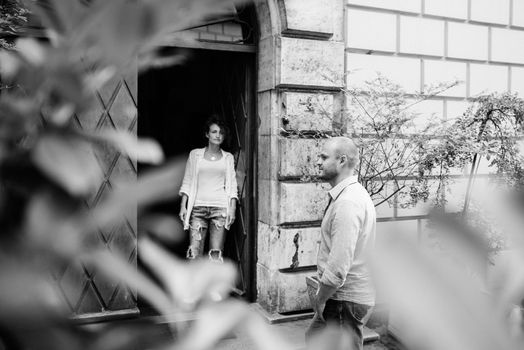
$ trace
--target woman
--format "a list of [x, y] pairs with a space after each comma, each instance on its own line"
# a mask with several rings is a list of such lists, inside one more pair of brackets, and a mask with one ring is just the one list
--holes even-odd
[[208, 140], [208, 147], [191, 150], [186, 166], [185, 173], [180, 193], [182, 197], [180, 217], [184, 224], [184, 230], [190, 230], [190, 243], [186, 256], [189, 260], [202, 256], [206, 237], [209, 231], [209, 259], [218, 262], [223, 262], [222, 254], [225, 238], [225, 233], [235, 220], [236, 202], [238, 200], [236, 176], [234, 166], [234, 159], [232, 154], [221, 149], [221, 145], [226, 137], [226, 127], [218, 118], [213, 116], [205, 123], [205, 136]]

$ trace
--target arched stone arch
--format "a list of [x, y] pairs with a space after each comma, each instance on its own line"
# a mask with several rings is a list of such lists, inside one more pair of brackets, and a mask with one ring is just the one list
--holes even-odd
[[265, 0], [257, 2], [256, 9], [259, 28], [259, 36], [257, 56], [257, 146], [256, 271], [257, 302], [268, 312], [272, 314], [306, 309], [310, 308], [305, 277], [315, 273], [316, 253], [320, 219], [325, 205], [325, 185], [318, 181], [314, 167], [319, 141], [299, 135], [320, 131], [327, 133], [331, 132], [333, 119], [342, 102], [340, 90], [343, 84], [344, 62], [343, 22], [344, 0]]

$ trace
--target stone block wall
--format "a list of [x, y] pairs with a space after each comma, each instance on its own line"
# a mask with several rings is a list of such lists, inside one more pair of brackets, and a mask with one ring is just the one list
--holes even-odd
[[445, 92], [438, 100], [443, 105], [443, 118], [450, 119], [457, 115], [459, 105], [464, 106], [469, 98], [485, 93], [510, 91], [523, 94], [524, 80], [524, 46], [520, 44], [524, 39], [524, 0], [416, 0], [402, 1], [380, 0], [346, 0], [346, 68], [348, 72], [347, 84], [357, 86], [379, 72], [401, 85], [409, 92], [423, 91], [426, 87], [437, 82], [460, 80], [462, 84]]
[[327, 184], [318, 181], [318, 170], [315, 166], [319, 149], [324, 140], [320, 137], [311, 138], [311, 134], [332, 133], [336, 113], [341, 107], [340, 91], [344, 84], [344, 55], [343, 26], [344, 0], [282, 0], [259, 6], [274, 6], [280, 22], [275, 32], [263, 26], [260, 41], [258, 100], [259, 128], [258, 145], [258, 204], [257, 269], [257, 301], [271, 313], [282, 313], [310, 308], [304, 277], [314, 274], [321, 216], [327, 201], [326, 192]]
[[[412, 93], [423, 91], [427, 86], [446, 81], [458, 80], [462, 83], [437, 97], [416, 105], [419, 116], [414, 122], [413, 133], [426, 125], [428, 118], [450, 120], [462, 114], [468, 105], [468, 99], [484, 93], [509, 91], [524, 94], [524, 13], [524, 0], [272, 0], [259, 5], [277, 16], [260, 20], [262, 33], [259, 46], [258, 111], [259, 116], [258, 169], [257, 301], [269, 311], [282, 313], [310, 308], [304, 277], [315, 273], [320, 221], [327, 201], [326, 192], [328, 185], [319, 181], [315, 164], [319, 150], [325, 140], [324, 136], [333, 132], [345, 101], [340, 89], [346, 86], [357, 86], [381, 73]], [[401, 208], [395, 199], [378, 207], [378, 238], [393, 232], [405, 232], [420, 241], [428, 207], [424, 202], [413, 208]], [[465, 183], [458, 180], [448, 201], [450, 206], [460, 206]], [[467, 174], [458, 168], [456, 175]]]

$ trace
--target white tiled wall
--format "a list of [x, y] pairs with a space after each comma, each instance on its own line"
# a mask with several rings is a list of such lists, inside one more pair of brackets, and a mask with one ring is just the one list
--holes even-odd
[[494, 92], [503, 92], [507, 91], [508, 83], [508, 68], [505, 66], [499, 66], [483, 64], [470, 64], [470, 78], [469, 82], [470, 96], [474, 96]]
[[354, 5], [358, 5], [374, 7], [378, 8], [387, 9], [417, 13], [420, 12], [421, 6], [421, 0], [348, 0], [348, 3]]
[[450, 121], [459, 117], [465, 112], [469, 105], [468, 101], [462, 100], [457, 101], [455, 100], [448, 100], [450, 101], [446, 101], [446, 118], [449, 122]]
[[521, 96], [524, 96], [524, 67], [512, 67], [511, 70], [511, 92], [517, 93]]
[[467, 180], [461, 179], [462, 180], [457, 180], [452, 183], [447, 187], [446, 192], [446, 197], [447, 201], [446, 205], [446, 209], [450, 211], [460, 211], [463, 207], [465, 195], [467, 188]]
[[448, 25], [448, 40], [447, 45], [449, 57], [476, 60], [487, 60], [488, 56], [488, 45], [489, 41], [488, 36], [488, 27], [480, 25], [474, 25], [461, 23], [449, 22]]
[[[347, 70], [360, 69], [359, 74], [347, 80], [353, 85], [370, 78], [370, 72], [378, 71], [400, 84], [408, 91], [417, 91], [426, 85], [458, 79], [465, 83], [443, 93], [442, 98], [469, 98], [484, 92], [506, 91], [511, 83], [512, 91], [524, 93], [524, 77], [521, 73], [524, 66], [524, 0], [347, 0], [347, 22], [346, 45], [348, 53], [347, 58]], [[508, 72], [511, 68], [515, 73], [509, 77]]]
[[424, 62], [424, 84], [429, 87], [438, 85], [440, 83], [445, 83], [450, 84], [455, 81], [459, 81], [460, 83], [454, 87], [448, 89], [440, 95], [466, 98], [467, 63], [463, 62], [457, 62], [425, 59]]
[[444, 101], [440, 100], [431, 100], [419, 101], [413, 100], [411, 105], [407, 110], [411, 113], [416, 114], [412, 121], [412, 123], [406, 132], [413, 133], [419, 133], [427, 128], [431, 125], [435, 123], [441, 123], [445, 117], [444, 112]]
[[505, 25], [509, 24], [510, 12], [510, 0], [471, 0], [471, 20], [484, 22], [491, 23], [501, 24]]
[[410, 16], [400, 16], [400, 52], [405, 53], [440, 56], [444, 55], [444, 22], [439, 20], [430, 19], [426, 19]]
[[520, 31], [500, 28], [492, 28], [492, 32], [491, 59], [494, 61], [514, 63], [524, 64], [524, 31]]
[[468, 13], [468, 0], [425, 0], [425, 14], [444, 17], [462, 19], [464, 20], [467, 19]]
[[346, 39], [349, 46], [356, 48], [394, 52], [396, 49], [396, 33], [397, 19], [395, 14], [381, 13], [366, 10], [348, 9], [347, 18], [347, 34]]
[[[415, 107], [418, 115], [413, 121], [412, 130], [423, 128], [429, 121], [442, 118], [443, 122], [449, 122], [464, 113], [470, 104], [467, 99], [486, 93], [511, 91], [524, 97], [524, 0], [346, 0], [346, 7], [346, 70], [351, 73], [347, 77], [347, 86], [360, 86], [365, 81], [375, 78], [378, 72], [400, 85], [408, 92], [417, 92], [440, 83], [458, 80], [464, 82]], [[460, 203], [462, 184], [455, 184], [454, 190], [456, 198], [451, 198], [450, 206]], [[411, 215], [414, 211], [406, 211], [406, 215]]]
[[349, 53], [347, 56], [347, 69], [349, 73], [347, 77], [347, 82], [349, 86], [361, 85], [364, 81], [368, 81], [376, 78], [378, 73], [388, 78], [394, 82], [401, 85], [406, 91], [411, 92], [420, 91], [421, 76], [420, 71], [420, 60], [416, 58], [398, 57], [358, 54]]
[[524, 27], [524, 0], [513, 0], [512, 21], [512, 25], [523, 27]]

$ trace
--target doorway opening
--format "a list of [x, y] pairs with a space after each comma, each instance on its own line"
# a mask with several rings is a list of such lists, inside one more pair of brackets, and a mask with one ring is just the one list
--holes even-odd
[[[232, 153], [235, 159], [239, 196], [235, 223], [227, 234], [223, 255], [237, 264], [239, 278], [234, 293], [252, 302], [256, 296], [255, 283], [255, 213], [256, 173], [255, 169], [256, 159], [255, 90], [255, 53], [249, 52], [227, 50], [186, 48], [187, 61], [182, 65], [148, 71], [138, 77], [138, 106], [139, 110], [138, 131], [139, 136], [151, 137], [157, 140], [164, 150], [166, 157], [187, 156], [192, 149], [207, 146], [203, 128], [205, 121], [211, 114], [217, 114], [224, 120], [229, 129], [229, 136], [223, 145], [223, 149]], [[163, 205], [159, 210], [177, 216], [179, 209], [180, 199]], [[184, 258], [189, 240], [188, 236], [186, 241], [169, 248], [177, 255]]]

